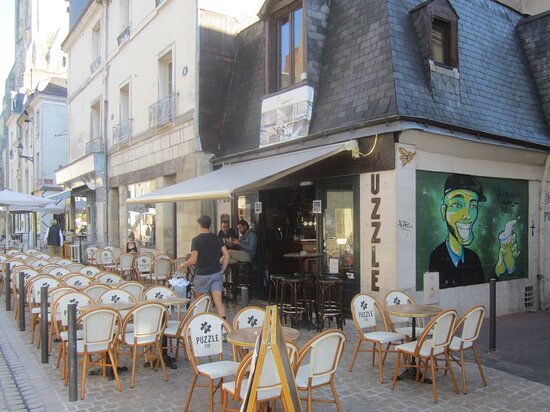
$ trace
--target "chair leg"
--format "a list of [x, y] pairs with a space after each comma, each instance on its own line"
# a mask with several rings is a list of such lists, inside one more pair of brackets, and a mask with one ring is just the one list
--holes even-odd
[[359, 340], [357, 343], [351, 363], [349, 368], [349, 372], [351, 372], [354, 366], [355, 361], [360, 348], [361, 343], [361, 339], [359, 339]]
[[333, 380], [333, 379], [331, 376], [330, 384], [335, 402], [337, 407], [338, 412], [341, 412], [342, 410], [338, 395], [337, 394], [335, 386]]
[[83, 401], [85, 393], [85, 389], [87, 370], [87, 362], [88, 358], [86, 353], [84, 353], [83, 356], [82, 376], [81, 389], [81, 398]]
[[392, 385], [392, 390], [394, 390], [396, 385], [397, 379], [400, 363], [401, 352], [397, 351], [397, 356], [395, 369], [394, 374]]
[[487, 386], [487, 383], [483, 370], [477, 351], [475, 344], [475, 341], [472, 347], [476, 363], [477, 363], [480, 373], [482, 380], [484, 386]]
[[134, 388], [135, 370], [136, 365], [137, 349], [137, 344], [135, 344], [133, 345], [132, 364], [131, 383], [130, 387], [133, 388]]
[[426, 361], [430, 363], [432, 383], [434, 398], [434, 402], [437, 403], [438, 401], [437, 387], [435, 369], [435, 363], [433, 357]]
[[168, 375], [167, 374], [166, 367], [163, 356], [162, 357], [162, 352], [159, 341], [157, 341], [156, 344], [157, 354], [160, 361], [163, 372], [164, 378], [165, 376], [165, 381], [169, 381]]
[[311, 412], [312, 410], [312, 390], [311, 385], [308, 385], [308, 387], [307, 394], [308, 392], [307, 401], [307, 412]]
[[193, 378], [187, 397], [186, 402], [184, 406], [184, 412], [187, 412], [190, 404], [191, 399], [193, 392], [197, 379], [198, 375], [196, 374], [194, 374]]
[[457, 395], [459, 392], [458, 387], [450, 359], [449, 360], [449, 355], [447, 351], [445, 351], [446, 366], [450, 369], [449, 370], [454, 388], [454, 391]]
[[209, 386], [210, 404], [210, 412], [214, 412], [214, 401], [213, 384], [213, 380], [211, 379], [209, 379]]
[[461, 373], [463, 389], [463, 393], [466, 394], [467, 394], [467, 387], [465, 366], [464, 355], [464, 351], [462, 348], [460, 351], [460, 362], [459, 362], [461, 369]]
[[372, 352], [372, 356], [371, 365], [374, 366], [375, 364], [376, 351], [378, 344], [373, 342]]
[[111, 349], [110, 350], [109, 348], [108, 353], [111, 363], [115, 380], [117, 384], [118, 391], [120, 392], [122, 391], [122, 387], [118, 374], [118, 367], [117, 369], [118, 364], [115, 360], [114, 356]]
[[378, 344], [379, 362], [379, 379], [381, 385], [383, 382], [383, 365], [382, 348], [382, 344], [380, 343]]
[[228, 396], [227, 392], [222, 390], [222, 412], [226, 412], [227, 410], [227, 400]]

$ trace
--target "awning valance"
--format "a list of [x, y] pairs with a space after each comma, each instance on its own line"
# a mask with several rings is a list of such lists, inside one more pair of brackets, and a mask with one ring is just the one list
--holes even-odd
[[150, 203], [173, 202], [184, 200], [197, 200], [230, 198], [235, 191], [242, 191], [255, 188], [260, 184], [264, 185], [277, 180], [296, 171], [343, 151], [357, 148], [357, 141], [351, 141], [318, 147], [227, 165], [219, 169], [191, 179], [163, 188], [151, 193], [137, 197], [128, 199], [128, 203]]

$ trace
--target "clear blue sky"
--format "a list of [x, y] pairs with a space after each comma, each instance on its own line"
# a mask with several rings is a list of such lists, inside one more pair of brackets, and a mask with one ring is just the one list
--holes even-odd
[[0, 0], [0, 83], [0, 95], [4, 95], [4, 87], [5, 81], [13, 64], [14, 52], [14, 6], [15, 0]]

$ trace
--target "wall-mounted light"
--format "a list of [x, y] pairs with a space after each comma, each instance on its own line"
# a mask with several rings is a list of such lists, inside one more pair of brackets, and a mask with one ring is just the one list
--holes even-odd
[[31, 156], [27, 156], [22, 154], [23, 152], [23, 146], [21, 142], [20, 142], [17, 147], [18, 154], [20, 158], [23, 158], [32, 162], [34, 162], [34, 158]]

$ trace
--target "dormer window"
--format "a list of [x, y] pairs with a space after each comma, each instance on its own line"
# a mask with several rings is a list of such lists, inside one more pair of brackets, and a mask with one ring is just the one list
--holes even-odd
[[458, 69], [458, 15], [448, 0], [429, 0], [412, 9], [411, 13], [419, 44], [419, 48], [423, 58], [426, 67], [430, 67], [434, 65], [449, 69]]
[[431, 38], [432, 56], [432, 60], [436, 63], [448, 66], [452, 66], [450, 56], [451, 54], [449, 45], [450, 37], [450, 23], [441, 19], [434, 18], [432, 22], [432, 34]]
[[289, 0], [274, 0], [267, 3], [261, 13], [266, 16], [267, 22], [269, 48], [267, 59], [267, 91], [270, 93], [290, 87], [305, 80], [306, 63], [305, 36], [305, 10], [301, 1]]

